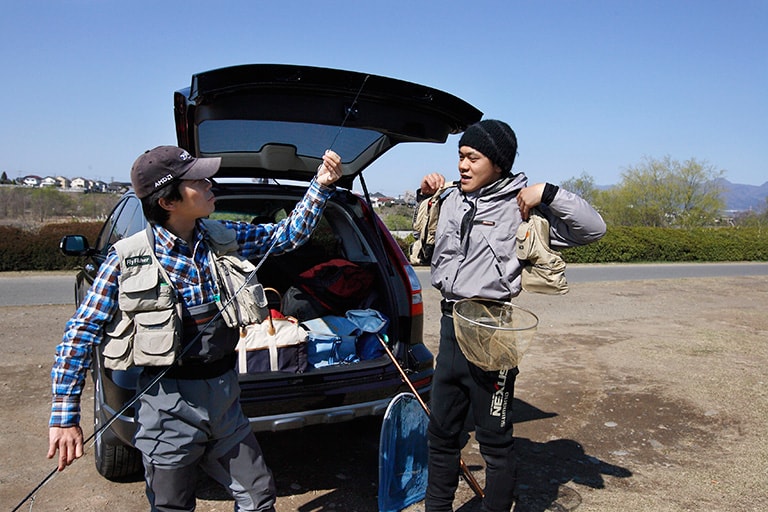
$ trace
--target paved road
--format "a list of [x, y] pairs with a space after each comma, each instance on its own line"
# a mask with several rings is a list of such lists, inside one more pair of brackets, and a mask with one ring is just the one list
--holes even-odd
[[49, 305], [74, 304], [74, 272], [1, 272], [0, 277], [0, 306], [39, 305]]
[[[698, 277], [726, 277], [756, 275], [768, 275], [768, 262], [754, 263], [741, 263], [654, 264], [612, 264], [590, 265], [569, 265], [566, 275], [569, 283]], [[60, 272], [12, 272], [0, 274], [0, 306], [27, 305], [47, 305], [74, 304], [74, 273]], [[424, 287], [429, 286], [429, 270], [425, 267], [419, 267], [416, 272]]]
[[[768, 262], [739, 262], [735, 263], [698, 263], [644, 264], [621, 264], [569, 265], [566, 271], [567, 282], [572, 283], [658, 279], [701, 277], [725, 277], [759, 275], [768, 275]], [[418, 267], [417, 274], [423, 286], [428, 286], [430, 282], [429, 271], [426, 267]]]

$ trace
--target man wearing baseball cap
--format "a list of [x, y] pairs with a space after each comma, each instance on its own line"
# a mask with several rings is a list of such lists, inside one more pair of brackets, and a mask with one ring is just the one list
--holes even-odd
[[139, 198], [143, 198], [175, 180], [198, 180], [210, 178], [219, 170], [221, 158], [194, 158], [186, 150], [173, 146], [160, 146], [152, 150], [149, 150], [139, 156], [132, 167], [131, 179], [134, 191]]
[[191, 511], [195, 509], [195, 480], [198, 467], [229, 490], [239, 511], [274, 511], [276, 491], [272, 474], [265, 462], [260, 447], [239, 404], [238, 376], [234, 368], [238, 332], [218, 316], [220, 285], [215, 278], [211, 252], [221, 238], [236, 246], [238, 255], [248, 258], [285, 252], [308, 241], [342, 172], [341, 158], [329, 149], [306, 193], [288, 217], [275, 225], [203, 220], [216, 209], [210, 178], [219, 170], [220, 158], [196, 158], [177, 146], [159, 146], [139, 156], [131, 169], [131, 181], [149, 224], [147, 229], [115, 243], [74, 316], [69, 320], [52, 369], [53, 392], [48, 458], [58, 455], [59, 472], [83, 454], [83, 437], [80, 422], [80, 398], [94, 345], [105, 343], [104, 349], [127, 338], [133, 345], [124, 350], [133, 359], [111, 362], [117, 370], [120, 364], [142, 366], [137, 389], [146, 390], [137, 403], [135, 446], [141, 452], [145, 468], [146, 492], [152, 511]]
[[[588, 203], [576, 195], [550, 183], [529, 184], [523, 172], [511, 173], [517, 152], [517, 136], [507, 123], [489, 118], [468, 127], [458, 143], [458, 186], [446, 196], [441, 206], [431, 264], [431, 283], [443, 296], [439, 347], [431, 397], [431, 412], [428, 430], [429, 448], [428, 483], [425, 501], [425, 512], [451, 512], [460, 472], [461, 442], [466, 418], [470, 412], [474, 420], [476, 438], [486, 465], [485, 487], [481, 510], [485, 512], [509, 512], [513, 504], [516, 478], [512, 414], [514, 383], [519, 370], [515, 367], [496, 371], [484, 371], [467, 360], [457, 343], [452, 316], [454, 303], [463, 298], [481, 298], [508, 301], [520, 293], [522, 266], [516, 255], [516, 229], [535, 207], [550, 223], [550, 245], [561, 247], [582, 245], [602, 238], [606, 228], [602, 218]], [[445, 177], [437, 172], [424, 176], [417, 192], [419, 199], [429, 197], [445, 184]]]

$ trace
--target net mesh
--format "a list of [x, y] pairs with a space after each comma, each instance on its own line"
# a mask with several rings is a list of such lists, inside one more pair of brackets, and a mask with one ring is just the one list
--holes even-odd
[[455, 303], [453, 313], [453, 322], [458, 343], [467, 360], [485, 371], [493, 371], [517, 367], [537, 331], [538, 319], [534, 313], [510, 303], [494, 300], [473, 298], [461, 300]]

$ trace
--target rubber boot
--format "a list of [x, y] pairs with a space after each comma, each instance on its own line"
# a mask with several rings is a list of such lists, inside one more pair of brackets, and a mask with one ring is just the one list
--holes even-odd
[[446, 443], [430, 435], [429, 447], [428, 482], [425, 500], [425, 512], [453, 512], [453, 502], [458, 483], [460, 472], [460, 450], [456, 447], [445, 447]]
[[480, 450], [486, 464], [486, 473], [485, 496], [482, 503], [481, 512], [508, 512], [513, 508], [516, 482], [516, 463], [513, 446], [501, 447], [485, 447], [481, 445]]

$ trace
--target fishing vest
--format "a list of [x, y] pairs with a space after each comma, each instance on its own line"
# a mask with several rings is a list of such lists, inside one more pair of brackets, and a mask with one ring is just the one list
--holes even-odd
[[521, 282], [523, 291], [548, 294], [566, 294], [569, 289], [565, 276], [566, 264], [560, 252], [550, 248], [550, 222], [536, 209], [532, 209], [528, 220], [522, 222], [516, 233], [517, 243], [517, 256], [522, 262]]
[[[106, 327], [102, 351], [105, 367], [116, 370], [124, 370], [134, 366], [152, 367], [202, 365], [233, 356], [238, 336], [221, 314], [215, 322], [210, 322], [219, 311], [220, 301], [192, 307], [185, 306], [170, 278], [157, 259], [154, 250], [154, 233], [149, 225], [146, 230], [114, 243], [121, 271], [118, 281], [118, 309], [112, 320]], [[238, 247], [234, 231], [214, 221], [205, 221], [206, 240], [214, 254], [236, 255]], [[222, 283], [214, 269], [218, 284]], [[213, 253], [211, 264], [215, 267]]]
[[441, 187], [430, 197], [423, 199], [418, 205], [415, 212], [413, 220], [413, 231], [415, 240], [409, 249], [409, 259], [411, 264], [418, 265], [430, 265], [435, 245], [435, 238], [439, 217], [440, 209], [444, 200], [447, 195], [456, 189], [456, 182], [448, 182]]

